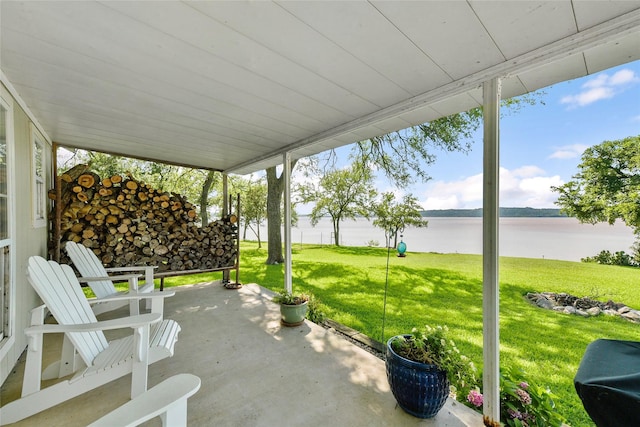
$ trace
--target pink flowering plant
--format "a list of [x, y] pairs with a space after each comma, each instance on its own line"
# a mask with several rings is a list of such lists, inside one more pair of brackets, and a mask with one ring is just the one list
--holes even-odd
[[[501, 371], [500, 384], [500, 417], [505, 426], [514, 427], [561, 427], [566, 420], [555, 409], [554, 396], [549, 389], [538, 386], [526, 380], [524, 371], [508, 368]], [[471, 390], [466, 397], [469, 406], [481, 409], [483, 402], [483, 396], [477, 388]]]

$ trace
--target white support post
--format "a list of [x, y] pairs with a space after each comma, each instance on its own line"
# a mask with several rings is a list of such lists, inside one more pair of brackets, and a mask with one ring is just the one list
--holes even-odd
[[222, 182], [223, 190], [223, 201], [222, 212], [222, 216], [225, 217], [229, 214], [228, 209], [228, 175], [224, 172], [222, 176], [223, 180]]
[[492, 421], [499, 422], [500, 405], [499, 382], [500, 371], [499, 338], [499, 119], [501, 91], [501, 79], [493, 79], [483, 84], [484, 141], [483, 164], [483, 351], [484, 357], [483, 384], [484, 404], [482, 413]]
[[[223, 196], [222, 211], [222, 217], [225, 218], [230, 214], [229, 209], [228, 179], [228, 174], [223, 172], [222, 177]], [[223, 270], [222, 275], [222, 283], [226, 285], [230, 282], [230, 270]], [[238, 280], [236, 271], [236, 281]], [[239, 227], [238, 232], [239, 234]]]
[[284, 193], [284, 242], [285, 248], [284, 259], [285, 257], [284, 287], [287, 292], [292, 292], [292, 254], [291, 231], [291, 157], [290, 152], [286, 152], [283, 156]]

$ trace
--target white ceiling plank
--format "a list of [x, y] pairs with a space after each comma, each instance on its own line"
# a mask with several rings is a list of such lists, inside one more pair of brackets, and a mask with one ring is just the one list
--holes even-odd
[[369, 65], [412, 95], [417, 95], [452, 80], [443, 71], [376, 8], [367, 2], [295, 2], [285, 1], [278, 4], [308, 25], [364, 63]]
[[624, 14], [636, 10], [639, 2], [636, 0], [617, 0], [603, 1], [581, 0], [574, 0], [572, 3], [579, 32], [592, 27], [604, 21]]
[[[185, 69], [172, 69], [162, 63], [151, 60], [141, 62], [144, 66], [134, 72], [119, 65], [111, 65], [111, 63], [131, 63], [138, 60], [139, 54], [135, 51], [122, 51], [118, 57], [106, 62], [104, 58], [81, 57], [82, 62], [75, 64], [71, 61], [63, 61], [65, 68], [59, 68], [58, 72], [64, 75], [71, 73], [89, 76], [94, 80], [101, 80], [125, 88], [133, 93], [144, 92], [167, 98], [171, 96], [173, 102], [178, 102], [177, 95], [183, 96], [182, 102], [198, 107], [198, 99], [204, 104], [218, 104], [220, 111], [216, 114], [231, 115], [234, 111], [241, 117], [255, 114], [259, 111], [271, 120], [283, 120], [287, 119], [303, 128], [308, 124], [314, 130], [323, 123], [315, 117], [301, 115], [298, 111], [282, 108], [278, 105], [230, 88], [222, 86], [198, 76], [190, 76]], [[53, 58], [64, 58], [69, 55], [69, 51], [80, 47], [67, 45], [64, 49], [57, 48], [48, 41], [30, 39], [33, 55], [44, 62], [55, 63]], [[96, 39], [94, 45], [107, 52], [117, 51], [109, 40]], [[70, 32], [69, 39], [79, 43], [79, 39], [86, 43], [87, 37], [82, 38], [78, 32]], [[332, 121], [344, 116], [333, 110], [331, 117]], [[313, 111], [320, 116], [325, 112], [316, 105]], [[189, 81], [192, 88], [183, 88]], [[166, 75], [165, 79], [156, 79], [160, 75]], [[13, 34], [8, 32], [9, 42]], [[24, 38], [31, 38], [27, 35], [20, 35]]]
[[[168, 98], [166, 92], [159, 92], [164, 98], [159, 98], [149, 93], [143, 93], [103, 81], [97, 81], [90, 76], [71, 71], [64, 77], [54, 69], [49, 69], [47, 64], [23, 58], [26, 71], [19, 75], [21, 79], [29, 78], [32, 89], [40, 90], [52, 99], [64, 99], [69, 103], [78, 103], [88, 108], [98, 108], [102, 113], [105, 109], [118, 113], [125, 114], [128, 118], [133, 120], [138, 116], [160, 120], [168, 124], [189, 121], [191, 125], [204, 130], [219, 128], [239, 133], [241, 129], [247, 138], [264, 138], [278, 141], [293, 140], [301, 135], [302, 129], [288, 126], [288, 134], [279, 133], [286, 129], [280, 126], [278, 134], [268, 127], [278, 128], [273, 121], [266, 118], [258, 121], [241, 116], [237, 119], [232, 118], [225, 110], [215, 111], [215, 104], [208, 104], [209, 112], [186, 102], [180, 102], [180, 97]], [[46, 88], [56, 88], [53, 94]], [[19, 86], [22, 79], [16, 82]], [[37, 75], [31, 76], [37, 70]], [[93, 89], [85, 90], [88, 86]], [[103, 94], [98, 97], [97, 92]], [[75, 78], [69, 79], [69, 75]]]
[[519, 76], [520, 81], [524, 84], [527, 92], [532, 90], [528, 88], [543, 88], [548, 86], [554, 82], [562, 81], [565, 76], [572, 79], [586, 75], [586, 69], [584, 59], [582, 54], [577, 54], [568, 56], [556, 62], [553, 67], [547, 67], [535, 69], [521, 74]]
[[477, 103], [476, 100], [467, 93], [463, 93], [458, 95], [450, 97], [444, 100], [438, 102], [431, 105], [432, 109], [438, 112], [440, 117], [445, 117], [458, 112], [467, 111], [473, 108], [480, 107]]
[[[162, 37], [170, 48], [177, 41], [189, 53], [189, 47], [198, 51], [200, 56], [207, 55], [207, 59], [219, 65], [211, 69], [211, 73], [226, 73], [232, 67], [235, 73], [246, 72], [261, 78], [262, 84], [269, 82], [282, 86], [329, 106], [334, 105], [342, 106], [344, 114], [352, 110], [375, 108], [375, 104], [360, 97], [340, 85], [326, 79], [314, 72], [247, 37], [196, 10], [199, 6], [209, 4], [215, 8], [222, 7], [231, 3], [221, 2], [184, 4], [175, 2], [161, 2], [152, 11], [142, 2], [110, 2], [108, 6], [117, 10], [152, 30], [153, 40]], [[261, 18], [252, 22], [259, 27], [270, 24]], [[223, 74], [224, 80], [234, 80], [238, 75]], [[275, 21], [271, 31], [283, 29]], [[239, 1], [232, 10], [243, 7]], [[168, 49], [178, 55], [182, 52]], [[163, 33], [168, 33], [171, 37], [163, 37]], [[192, 62], [193, 52], [188, 57]], [[253, 7], [260, 7], [259, 1]], [[272, 93], [278, 94], [279, 90]]]
[[429, 106], [424, 107], [407, 112], [399, 116], [408, 123], [409, 123], [413, 126], [415, 126], [429, 122], [436, 119], [440, 118], [439, 113]]
[[592, 74], [610, 68], [610, 64], [625, 64], [629, 62], [640, 60], [640, 31], [639, 31], [622, 39], [610, 42], [606, 44], [584, 51], [585, 62], [587, 63], [588, 74]]
[[557, 41], [575, 33], [576, 26], [573, 14], [572, 4], [571, 0], [541, 1], [485, 1], [471, 0], [470, 5], [478, 16], [504, 56], [510, 59], [531, 51], [538, 47]]
[[454, 80], [490, 67], [505, 60], [491, 38], [467, 2], [457, 1], [420, 1], [412, 2], [374, 1], [373, 4], [421, 50]]
[[[332, 81], [349, 92], [379, 106], [396, 102], [410, 94], [380, 73], [374, 68], [350, 54], [325, 36], [297, 18], [285, 9], [288, 5], [269, 2], [246, 3], [212, 2], [196, 2], [191, 5], [208, 16], [220, 21], [224, 19], [225, 25], [233, 29], [272, 52], [325, 79]], [[344, 11], [332, 9], [337, 5], [339, 9], [344, 3], [326, 3], [315, 9], [317, 19], [335, 26], [334, 17]], [[361, 9], [366, 11], [367, 7], [349, 11], [349, 16], [358, 21]], [[371, 83], [379, 89], [374, 92], [369, 90]], [[305, 5], [305, 7], [314, 7], [313, 2]], [[369, 40], [367, 44], [372, 45], [376, 40]], [[282, 28], [287, 28], [287, 31], [277, 31]], [[291, 38], [292, 33], [297, 35]]]
[[378, 130], [376, 134], [384, 134], [393, 132], [410, 127], [411, 124], [399, 116], [391, 118], [377, 122], [375, 126]]

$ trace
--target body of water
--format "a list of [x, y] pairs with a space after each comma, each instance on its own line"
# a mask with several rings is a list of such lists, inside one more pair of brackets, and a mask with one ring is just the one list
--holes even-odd
[[[631, 252], [630, 248], [635, 240], [632, 229], [619, 222], [612, 226], [605, 224], [580, 224], [575, 218], [501, 218], [499, 250], [501, 256], [540, 258], [577, 261], [584, 257], [597, 255], [602, 250]], [[429, 221], [428, 228], [410, 228], [404, 231], [403, 240], [407, 246], [407, 252], [428, 252], [482, 254], [482, 218], [460, 218], [450, 217], [448, 218], [425, 218]], [[347, 220], [340, 224], [340, 244], [346, 246], [365, 246], [371, 241], [377, 241], [380, 247], [384, 247], [385, 242], [384, 233], [365, 219], [359, 219], [355, 221]], [[300, 217], [297, 227], [292, 228], [292, 243], [333, 244], [333, 230], [330, 218], [323, 218], [315, 227], [311, 227], [309, 217]], [[262, 236], [268, 236], [264, 229]]]

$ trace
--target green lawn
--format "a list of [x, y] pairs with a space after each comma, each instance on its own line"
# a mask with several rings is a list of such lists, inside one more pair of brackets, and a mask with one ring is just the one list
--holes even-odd
[[[387, 257], [387, 250], [381, 248], [296, 245], [293, 252], [293, 290], [311, 292], [326, 306], [328, 317], [358, 330], [379, 341], [424, 325], [446, 324], [461, 351], [470, 356], [480, 369], [482, 365], [482, 257], [478, 255], [411, 253], [405, 258], [398, 258], [392, 251], [389, 261], [387, 308], [385, 338], [381, 338]], [[522, 296], [528, 292], [555, 291], [625, 303], [634, 308], [640, 308], [639, 269], [540, 259], [500, 258], [500, 318], [501, 364], [522, 367], [536, 383], [548, 385], [557, 396], [557, 406], [572, 426], [594, 426], [582, 407], [573, 385], [573, 378], [587, 344], [598, 338], [640, 340], [640, 325], [604, 316], [586, 319], [581, 317], [559, 314], [532, 306]], [[258, 249], [256, 243], [241, 242], [240, 279], [241, 283], [256, 283], [276, 291], [283, 288], [283, 265], [265, 266], [266, 249]], [[212, 275], [186, 276], [165, 280], [165, 287], [220, 278], [221, 273]]]

